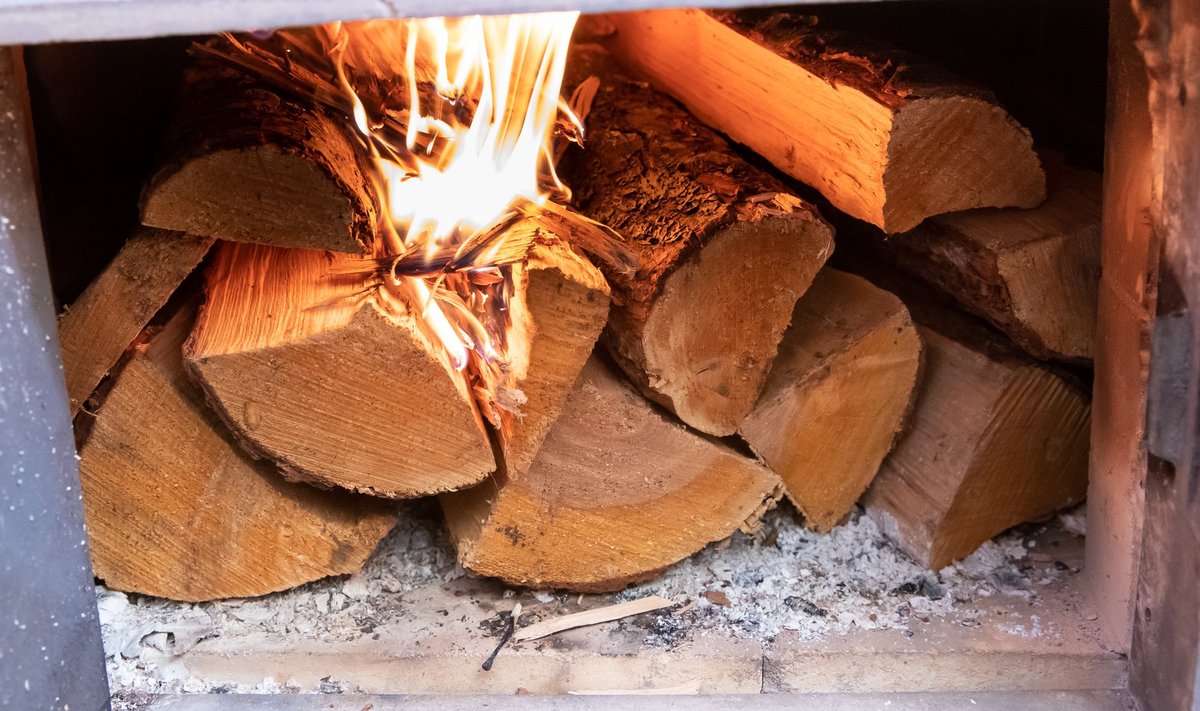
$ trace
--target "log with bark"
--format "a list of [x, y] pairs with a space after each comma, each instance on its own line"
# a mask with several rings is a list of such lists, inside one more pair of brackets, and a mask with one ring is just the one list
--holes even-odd
[[615, 590], [651, 577], [664, 568], [739, 529], [751, 529], [779, 497], [779, 479], [767, 469], [723, 444], [687, 430], [648, 402], [608, 364], [596, 355], [585, 367], [535, 461], [527, 471], [512, 471], [490, 483], [440, 497], [461, 564], [470, 570], [523, 586], [595, 592]]
[[599, 76], [600, 86], [590, 110], [586, 149], [567, 151], [561, 172], [577, 190], [576, 203], [585, 214], [618, 230], [638, 254], [640, 267], [633, 276], [606, 269], [615, 302], [604, 341], [619, 364], [648, 396], [672, 410], [685, 422], [711, 435], [732, 435], [759, 394], [796, 301], [832, 251], [832, 232], [813, 207], [791, 194], [774, 178], [744, 162], [719, 135], [704, 127], [663, 94], [620, 73], [605, 51], [595, 46], [575, 47], [569, 65], [570, 82], [578, 84], [590, 76]]
[[335, 120], [315, 102], [300, 100], [260, 82], [237, 76], [212, 60], [198, 62], [189, 72], [187, 89], [176, 122], [167, 135], [159, 167], [142, 193], [141, 220], [147, 225], [225, 239], [289, 247], [320, 248], [356, 254], [372, 244], [379, 212], [364, 163], [367, 156], [349, 133], [351, 126]]
[[931, 215], [987, 206], [1035, 207], [1045, 197], [1044, 177], [1029, 134], [983, 88], [967, 85], [912, 55], [821, 32], [809, 17], [772, 9], [717, 13], [691, 9], [621, 13], [604, 17], [616, 29], [606, 41], [624, 63], [642, 73], [684, 103], [699, 119], [755, 150], [785, 172], [822, 192], [838, 209], [892, 233], [909, 230]]
[[188, 302], [161, 327], [151, 327], [132, 348], [103, 389], [95, 417], [87, 416], [80, 445], [80, 469], [92, 559], [96, 575], [114, 589], [188, 601], [263, 595], [324, 577], [356, 571], [396, 521], [395, 504], [343, 492], [325, 491], [285, 481], [270, 464], [247, 457], [204, 401], [204, 395], [184, 372], [180, 348], [192, 324], [195, 307]]
[[112, 367], [116, 365], [128, 347], [207, 253], [213, 241], [210, 237], [198, 237], [153, 229], [141, 229], [134, 234], [100, 275], [59, 318], [58, 325], [64, 372], [72, 417], [76, 414]]
[[897, 297], [859, 277], [825, 267], [799, 302], [762, 395], [738, 432], [783, 481], [787, 495], [804, 516], [807, 525], [819, 531], [828, 531], [845, 518], [876, 474], [902, 429], [918, 384], [922, 345], [908, 311]]
[[899, 439], [864, 498], [864, 506], [885, 533], [922, 564], [936, 570], [973, 552], [983, 542], [1015, 525], [1041, 517], [1084, 500], [1087, 491], [1090, 408], [1088, 389], [1073, 372], [1035, 361], [981, 321], [957, 311], [912, 280], [895, 274], [883, 277], [864, 261], [856, 262], [878, 282], [901, 296], [913, 315], [925, 347], [925, 369], [906, 432]]
[[1035, 357], [1085, 363], [1093, 358], [1098, 283], [1100, 270], [1100, 225], [1101, 187], [1100, 174], [1066, 165], [1061, 156], [1043, 153], [1048, 183], [1048, 200], [1033, 210], [989, 209], [940, 216], [888, 241], [889, 251], [901, 266], [917, 275], [967, 309], [989, 321]]

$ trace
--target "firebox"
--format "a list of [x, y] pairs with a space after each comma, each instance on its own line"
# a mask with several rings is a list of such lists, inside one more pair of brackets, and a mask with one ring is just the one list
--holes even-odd
[[0, 256], [0, 464], [0, 594], [14, 621], [0, 626], [0, 704], [17, 708], [304, 708], [657, 706], [782, 703], [819, 707], [1192, 709], [1198, 656], [1196, 458], [1195, 195], [1196, 8], [1094, 0], [652, 8], [633, 3], [504, 6], [193, 4], [126, 2], [0, 6]]

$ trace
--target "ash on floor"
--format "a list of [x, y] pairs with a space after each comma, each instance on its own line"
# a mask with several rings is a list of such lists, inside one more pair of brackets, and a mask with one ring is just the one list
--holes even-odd
[[[641, 634], [642, 644], [652, 648], [672, 647], [706, 634], [768, 642], [783, 632], [809, 641], [871, 629], [901, 630], [907, 637], [914, 622], [948, 617], [967, 627], [977, 624], [994, 596], [1023, 599], [1033, 611], [1003, 632], [1024, 637], [1056, 634], [1052, 624], [1042, 625], [1037, 610], [1041, 592], [1068, 584], [1082, 566], [1082, 509], [1044, 523], [1019, 527], [988, 543], [969, 558], [935, 573], [920, 568], [895, 549], [867, 516], [856, 515], [829, 534], [816, 534], [800, 526], [792, 509], [784, 506], [766, 515], [761, 531], [754, 536], [740, 535], [707, 548], [668, 571], [661, 579], [616, 594], [580, 596], [554, 592], [516, 591], [488, 581], [473, 581], [456, 562], [435, 507], [426, 503], [407, 504], [402, 520], [358, 574], [318, 582], [262, 598], [199, 604], [178, 603], [97, 588], [110, 679], [117, 709], [136, 709], [148, 694], [179, 692], [352, 691], [332, 677], [308, 688], [285, 679], [264, 678], [260, 684], [222, 684], [191, 674], [183, 662], [190, 650], [210, 639], [298, 635], [333, 645], [374, 636], [390, 625], [447, 613], [435, 608], [438, 588], [454, 588], [453, 595], [461, 598], [465, 583], [479, 610], [505, 610], [520, 600], [526, 611], [520, 623], [653, 594], [677, 600], [683, 607], [615, 624], [622, 634]], [[475, 624], [486, 637], [497, 618], [482, 611]]]

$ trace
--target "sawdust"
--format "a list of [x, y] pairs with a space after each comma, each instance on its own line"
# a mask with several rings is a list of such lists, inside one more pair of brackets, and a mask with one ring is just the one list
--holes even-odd
[[[987, 543], [969, 558], [935, 573], [925, 571], [894, 548], [867, 516], [856, 515], [829, 534], [816, 534], [800, 526], [789, 506], [769, 512], [755, 535], [736, 534], [672, 568], [662, 578], [615, 595], [586, 597], [597, 605], [659, 594], [686, 606], [617, 623], [625, 633], [640, 633], [647, 648], [667, 649], [706, 634], [768, 641], [784, 632], [812, 641], [857, 630], [894, 629], [910, 636], [909, 627], [932, 618], [950, 618], [965, 626], [976, 625], [995, 595], [1028, 600], [1033, 614], [1002, 628], [1008, 634], [1027, 637], [1051, 634], [1036, 613], [1039, 592], [1079, 574], [1079, 561], [1055, 561], [1035, 548], [1037, 538], [1051, 529], [1065, 537], [1062, 520], [1017, 529]], [[189, 674], [183, 661], [190, 650], [210, 638], [301, 635], [333, 645], [373, 636], [377, 629], [416, 615], [432, 616], [437, 611], [413, 609], [411, 601], [434, 586], [445, 586], [467, 575], [457, 563], [434, 504], [420, 502], [406, 505], [401, 521], [358, 574], [325, 580], [257, 599], [195, 604], [179, 603], [96, 588], [115, 709], [139, 709], [152, 694], [177, 692], [282, 693], [305, 691], [332, 693], [354, 691], [353, 686], [327, 676], [314, 689], [264, 676], [259, 684], [221, 684]], [[541, 609], [578, 604], [580, 596], [550, 591], [513, 591], [496, 584], [480, 588], [497, 608], [511, 609], [515, 597]], [[1067, 527], [1082, 529], [1084, 513], [1075, 511]], [[536, 612], [521, 619], [530, 624], [540, 617]]]

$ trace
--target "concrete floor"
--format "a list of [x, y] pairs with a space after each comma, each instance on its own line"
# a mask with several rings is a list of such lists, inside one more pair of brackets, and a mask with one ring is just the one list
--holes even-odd
[[446, 711], [464, 709], [500, 709], [504, 711], [618, 711], [622, 709], [653, 709], [667, 711], [891, 711], [1129, 711], [1135, 708], [1124, 691], [1077, 691], [1070, 692], [899, 693], [847, 694], [775, 694], [714, 696], [438, 696], [370, 695], [182, 695], [161, 697], [151, 702], [146, 711], [365, 711]]

